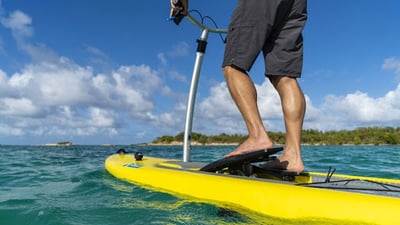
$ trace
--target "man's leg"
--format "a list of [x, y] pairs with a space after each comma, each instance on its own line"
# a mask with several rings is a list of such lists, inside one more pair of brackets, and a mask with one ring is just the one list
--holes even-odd
[[248, 75], [241, 71], [230, 66], [223, 67], [223, 71], [227, 84], [228, 88], [232, 97], [238, 108], [241, 113], [247, 127], [249, 137], [236, 149], [232, 152], [224, 156], [227, 157], [244, 153], [272, 147], [273, 144], [268, 135], [265, 129], [260, 116], [257, 104], [257, 93], [254, 85], [251, 79]]
[[298, 83], [296, 78], [282, 76], [272, 77], [269, 78], [279, 94], [281, 99], [286, 131], [286, 139], [285, 148], [281, 157], [277, 160], [267, 164], [266, 168], [286, 169], [292, 171], [297, 171], [299, 172], [304, 170], [304, 166], [301, 157], [301, 135], [306, 105], [304, 95]]

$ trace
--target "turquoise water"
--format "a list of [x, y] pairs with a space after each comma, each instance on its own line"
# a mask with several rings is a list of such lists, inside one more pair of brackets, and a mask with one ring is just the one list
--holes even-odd
[[[142, 151], [144, 155], [167, 158], [182, 159], [181, 147], [173, 147], [145, 146], [141, 147], [121, 146], [81, 146], [59, 147], [31, 146], [0, 146], [0, 225], [7, 225], [94, 225], [163, 224], [299, 224], [299, 221], [282, 221], [273, 218], [267, 219], [250, 212], [237, 213], [209, 204], [182, 198], [167, 194], [153, 191], [116, 179], [107, 173], [104, 167], [104, 160], [111, 154], [122, 147], [131, 152], [138, 150]], [[335, 167], [338, 173], [373, 176], [400, 179], [400, 146], [303, 146], [303, 157], [308, 170], [326, 172], [329, 166]], [[192, 161], [198, 161], [209, 162], [219, 158], [234, 147], [192, 147]], [[301, 221], [301, 224], [319, 224], [314, 221]]]

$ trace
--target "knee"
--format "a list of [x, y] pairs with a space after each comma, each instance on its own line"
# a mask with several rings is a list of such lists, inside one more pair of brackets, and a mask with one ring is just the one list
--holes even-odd
[[297, 83], [297, 79], [293, 77], [283, 76], [269, 76], [269, 79], [272, 84], [274, 87], [283, 86], [291, 85], [292, 84]]
[[225, 77], [227, 76], [228, 73], [229, 75], [231, 68], [230, 66], [224, 66], [226, 67], [222, 67], [222, 72]]
[[229, 76], [236, 74], [243, 74], [247, 76], [248, 76], [247, 72], [244, 70], [237, 67], [233, 65], [229, 66], [226, 66], [222, 67], [222, 71], [226, 79]]

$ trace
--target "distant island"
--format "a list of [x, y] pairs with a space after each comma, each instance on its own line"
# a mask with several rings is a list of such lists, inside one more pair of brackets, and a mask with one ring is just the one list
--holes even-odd
[[[400, 127], [395, 128], [391, 127], [365, 127], [352, 130], [326, 131], [314, 130], [313, 129], [303, 130], [302, 135], [302, 144], [307, 145], [400, 145]], [[191, 145], [236, 145], [242, 143], [247, 137], [246, 135], [238, 134], [232, 134], [206, 135], [193, 132], [191, 136]], [[158, 137], [147, 145], [182, 145], [184, 133], [182, 132], [174, 136], [168, 135]], [[269, 132], [271, 139], [274, 140], [275, 144], [285, 144], [285, 132]]]
[[70, 146], [74, 145], [73, 143], [68, 141], [63, 141], [65, 142], [61, 142], [53, 143], [43, 144], [43, 146]]

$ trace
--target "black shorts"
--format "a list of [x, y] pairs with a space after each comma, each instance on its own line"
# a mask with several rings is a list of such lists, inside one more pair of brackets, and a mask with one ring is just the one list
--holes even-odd
[[260, 52], [263, 52], [265, 63], [265, 75], [270, 76], [277, 75], [281, 76], [300, 77], [303, 63], [303, 42], [302, 33], [307, 17], [306, 0], [239, 0], [237, 7], [233, 14], [228, 28], [227, 41], [224, 55], [223, 66], [233, 66], [244, 71], [249, 71], [254, 63]]

